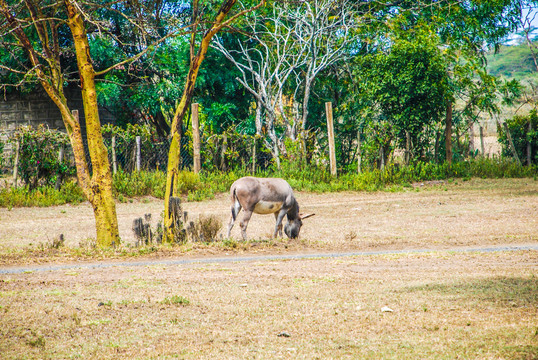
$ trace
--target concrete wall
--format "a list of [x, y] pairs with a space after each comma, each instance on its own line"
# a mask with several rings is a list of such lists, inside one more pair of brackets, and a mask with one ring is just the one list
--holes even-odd
[[[36, 126], [39, 124], [46, 124], [50, 129], [65, 130], [62, 118], [60, 112], [56, 106], [44, 91], [38, 91], [30, 94], [10, 94], [0, 99], [0, 136], [4, 138], [16, 130], [19, 126], [26, 125]], [[79, 88], [72, 88], [65, 91], [69, 106], [72, 110], [78, 109], [81, 117], [81, 124], [84, 132], [84, 114], [81, 94]], [[109, 112], [104, 109], [100, 109], [101, 124], [114, 122], [114, 118]]]

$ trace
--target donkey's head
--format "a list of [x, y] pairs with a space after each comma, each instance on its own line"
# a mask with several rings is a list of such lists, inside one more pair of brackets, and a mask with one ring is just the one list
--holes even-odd
[[302, 220], [315, 215], [316, 214], [312, 214], [304, 215], [300, 214], [294, 219], [290, 219], [288, 216], [288, 221], [284, 228], [284, 231], [288, 238], [293, 239], [297, 238], [298, 236], [303, 223], [302, 224]]

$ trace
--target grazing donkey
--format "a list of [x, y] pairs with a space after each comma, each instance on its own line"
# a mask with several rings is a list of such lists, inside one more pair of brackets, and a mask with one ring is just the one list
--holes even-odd
[[227, 233], [228, 239], [237, 216], [243, 207], [245, 213], [243, 218], [240, 223], [243, 240], [247, 240], [246, 231], [250, 219], [253, 213], [262, 214], [274, 214], [276, 221], [273, 237], [276, 237], [278, 232], [282, 237], [282, 221], [284, 216], [287, 215], [288, 221], [284, 229], [287, 236], [292, 239], [298, 237], [300, 229], [302, 225], [302, 220], [315, 214], [303, 215], [299, 214], [299, 206], [294, 196], [293, 191], [289, 184], [285, 180], [278, 178], [266, 178], [244, 177], [235, 181], [230, 188], [232, 206], [231, 207], [231, 215]]

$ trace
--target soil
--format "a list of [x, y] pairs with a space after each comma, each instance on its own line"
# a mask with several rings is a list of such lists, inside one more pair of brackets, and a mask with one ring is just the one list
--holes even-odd
[[[299, 240], [277, 242], [276, 250], [310, 251], [314, 250], [337, 251], [399, 250], [420, 248], [437, 249], [448, 249], [453, 247], [528, 244], [535, 244], [538, 239], [538, 181], [532, 179], [474, 180], [467, 181], [418, 183], [409, 188], [396, 192], [349, 192], [320, 194], [296, 192], [302, 213], [316, 213], [313, 217], [304, 220]], [[95, 238], [95, 226], [92, 209], [88, 203], [77, 205], [67, 205], [44, 208], [26, 208], [0, 209], [0, 254], [52, 242], [62, 234], [67, 247], [77, 247], [86, 241]], [[117, 210], [120, 234], [123, 244], [127, 246], [134, 246], [136, 239], [132, 230], [133, 219], [152, 214], [152, 226], [156, 228], [163, 209], [163, 201], [155, 198], [143, 198], [117, 204]], [[208, 202], [183, 202], [183, 210], [188, 212], [189, 219], [195, 220], [201, 215], [214, 215], [223, 223], [218, 237], [225, 237], [230, 210], [229, 194], [221, 194]], [[259, 215], [253, 214], [247, 232], [249, 240], [267, 241], [274, 230], [274, 217], [270, 215]], [[231, 236], [240, 242], [240, 228], [237, 221]], [[189, 255], [204, 255], [203, 247], [195, 248]]]
[[[267, 240], [274, 227], [274, 216], [253, 215], [248, 228], [250, 246], [191, 246], [190, 251], [168, 251], [130, 259], [84, 260], [53, 256], [47, 261], [34, 261], [31, 250], [64, 234], [65, 247], [76, 248], [95, 236], [92, 210], [88, 204], [42, 208], [0, 209], [0, 358], [79, 358], [124, 359], [176, 358], [189, 359], [362, 358], [444, 359], [448, 358], [491, 359], [538, 358], [537, 318], [538, 312], [538, 181], [526, 179], [418, 183], [399, 192], [296, 193], [302, 212], [317, 214], [304, 222], [299, 240]], [[155, 227], [163, 207], [162, 200], [146, 198], [118, 204], [117, 210], [121, 236], [125, 248], [136, 243], [131, 228], [134, 219], [150, 212]], [[183, 204], [192, 220], [201, 214], [218, 216], [224, 226], [219, 233], [224, 234], [229, 215], [229, 196], [223, 193], [210, 201]], [[15, 267], [34, 269], [36, 262], [48, 262], [39, 266], [42, 271], [1, 272]], [[318, 254], [360, 252], [358, 256], [323, 257]], [[25, 253], [17, 262], [3, 260], [18, 252]], [[237, 225], [231, 233], [240, 245], [240, 231]], [[304, 257], [291, 258], [294, 253]]]

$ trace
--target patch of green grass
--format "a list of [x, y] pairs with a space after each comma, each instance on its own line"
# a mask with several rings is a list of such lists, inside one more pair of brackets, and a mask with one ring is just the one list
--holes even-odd
[[82, 191], [76, 182], [68, 182], [61, 187], [60, 190], [55, 190], [52, 186], [42, 187], [31, 190], [26, 186], [24, 187], [16, 187], [4, 188], [0, 190], [0, 207], [12, 208], [15, 207], [28, 207], [32, 206], [39, 207], [44, 207], [60, 205], [68, 203], [77, 204], [85, 201]]
[[34, 335], [32, 338], [28, 339], [26, 343], [30, 346], [33, 347], [35, 347], [43, 349], [45, 348], [46, 342], [44, 336], [40, 335], [32, 334]]
[[538, 359], [538, 345], [521, 345], [519, 346], [505, 346], [501, 352], [505, 358], [510, 359], [521, 360], [534, 359]]
[[170, 298], [166, 297], [161, 303], [163, 304], [170, 305], [182, 306], [186, 306], [190, 304], [190, 301], [186, 298], [182, 296], [176, 295], [175, 295]]
[[404, 289], [404, 291], [415, 292], [429, 292], [458, 297], [472, 298], [473, 300], [481, 303], [485, 302], [499, 306], [522, 307], [538, 305], [538, 280], [534, 275], [529, 278], [516, 278], [502, 277], [471, 282], [452, 284], [427, 284]]
[[[390, 164], [383, 170], [374, 169], [360, 173], [343, 172], [337, 177], [331, 176], [326, 169], [314, 166], [304, 168], [288, 167], [284, 161], [281, 171], [263, 171], [254, 175], [260, 177], [281, 177], [286, 179], [295, 190], [319, 193], [345, 191], [404, 191], [411, 188], [413, 183], [425, 181], [461, 179], [466, 182], [473, 178], [519, 178], [526, 177], [538, 180], [538, 166], [522, 166], [511, 160], [499, 158], [492, 159], [479, 157], [471, 160], [450, 164], [418, 163], [405, 166]], [[0, 190], [0, 206], [9, 208], [27, 206], [49, 206], [70, 203], [79, 203], [85, 200], [81, 190], [75, 182], [68, 182], [58, 191], [48, 187], [39, 188], [31, 191], [26, 187], [18, 188], [7, 188]], [[197, 174], [187, 171], [181, 171], [178, 176], [178, 193], [186, 196], [188, 201], [202, 201], [214, 198], [215, 194], [227, 192], [236, 179], [250, 174], [244, 171], [214, 172], [204, 172]], [[114, 195], [121, 202], [129, 202], [133, 197], [150, 196], [162, 199], [165, 195], [166, 173], [159, 171], [150, 172], [146, 171], [127, 173], [120, 171], [113, 176]]]

